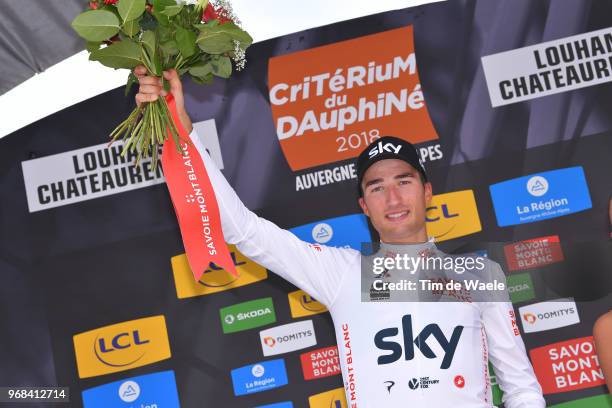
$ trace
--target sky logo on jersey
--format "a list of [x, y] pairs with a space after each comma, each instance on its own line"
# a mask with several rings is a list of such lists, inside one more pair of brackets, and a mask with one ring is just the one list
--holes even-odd
[[302, 368], [305, 380], [310, 380], [340, 374], [341, 372], [340, 363], [337, 346], [330, 346], [301, 354], [300, 359], [302, 364]]
[[220, 309], [220, 314], [222, 329], [225, 334], [238, 332], [262, 326], [276, 322], [276, 316], [272, 298], [263, 298], [237, 304]]
[[309, 408], [347, 408], [346, 398], [344, 388], [341, 387], [325, 392], [313, 395], [309, 397]]
[[228, 245], [228, 249], [236, 267], [238, 274], [237, 278], [224, 269], [219, 267], [212, 263], [209, 267], [202, 275], [199, 281], [194, 281], [194, 277], [185, 254], [178, 255], [171, 258], [171, 263], [176, 287], [177, 297], [181, 299], [215, 293], [258, 282], [267, 278], [267, 270], [240, 253], [234, 245]]
[[286, 401], [284, 402], [275, 403], [261, 406], [254, 407], [257, 408], [293, 408], [293, 406], [292, 402], [288, 401]]
[[231, 374], [234, 391], [234, 395], [239, 396], [268, 390], [286, 385], [288, 381], [285, 364], [283, 359], [277, 359], [250, 365], [231, 370]]
[[287, 324], [264, 330], [260, 332], [260, 338], [264, 357], [268, 356], [281, 354], [309, 347], [316, 344], [316, 338], [312, 320], [306, 320]]
[[326, 307], [302, 290], [297, 290], [288, 294], [289, 304], [292, 318], [296, 318], [323, 313], [328, 311]]
[[604, 385], [605, 381], [596, 351], [592, 336], [578, 338], [556, 343], [533, 349], [529, 352], [536, 376], [545, 394], [571, 391]]
[[507, 287], [512, 303], [524, 302], [535, 298], [535, 294], [533, 282], [529, 273], [523, 273], [519, 274], [511, 275], [507, 277]]
[[302, 240], [311, 243], [324, 244], [328, 246], [341, 247], [349, 247], [360, 251], [362, 242], [371, 242], [371, 237], [368, 228], [366, 215], [362, 214], [353, 214], [324, 220], [292, 228], [289, 230], [295, 235]]
[[504, 251], [508, 266], [510, 271], [523, 270], [563, 261], [564, 259], [558, 235], [535, 238], [518, 242], [504, 246]]
[[588, 209], [592, 207], [590, 195], [582, 166], [577, 166], [533, 174], [490, 185], [490, 191], [498, 225], [501, 227], [534, 222], [567, 215]]
[[524, 332], [526, 333], [543, 331], [571, 325], [579, 323], [580, 321], [576, 305], [572, 298], [568, 298], [532, 304], [519, 308], [519, 314], [520, 314]]
[[[402, 317], [402, 335], [403, 339], [402, 343], [395, 341], [400, 331], [398, 327], [386, 328], [377, 332], [374, 338], [374, 343], [378, 349], [391, 352], [390, 354], [384, 354], [379, 356], [377, 360], [379, 365], [391, 364], [399, 360], [403, 354], [406, 361], [412, 360], [415, 356], [415, 347], [427, 358], [442, 358], [440, 369], [448, 369], [451, 364], [464, 327], [459, 325], [454, 328], [450, 338], [448, 339], [438, 325], [434, 323], [426, 325], [420, 333], [413, 337], [412, 315], [408, 314]], [[443, 354], [437, 354], [427, 343], [430, 337], [433, 337], [432, 341], [436, 340], [439, 346], [434, 349], [441, 350]]]
[[481, 231], [482, 229], [474, 194], [472, 190], [465, 190], [443, 194], [434, 195], [426, 212], [426, 222], [427, 232], [430, 237], [435, 237], [437, 242], [443, 241], [475, 233]]
[[83, 391], [82, 395], [84, 408], [136, 408], [147, 407], [180, 408], [179, 400], [176, 385], [175, 376], [173, 371], [164, 371], [156, 373], [133, 377], [100, 386]]
[[123, 371], [157, 362], [171, 357], [170, 348], [166, 328], [165, 319], [162, 315], [119, 323], [103, 327], [75, 335], [73, 339], [79, 378], [85, 378]]

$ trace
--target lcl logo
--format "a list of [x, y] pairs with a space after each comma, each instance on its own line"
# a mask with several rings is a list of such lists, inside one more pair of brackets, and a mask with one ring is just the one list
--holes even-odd
[[[456, 217], [460, 215], [458, 212], [453, 213], [450, 209], [448, 204], [443, 204], [439, 206], [431, 206], [426, 209], [426, 222], [433, 222], [437, 221], [441, 219], [448, 219]], [[427, 215], [434, 213], [434, 217]]]
[[105, 360], [106, 356], [115, 351], [127, 349], [131, 347], [137, 347], [148, 343], [151, 341], [144, 339], [142, 339], [138, 330], [133, 330], [131, 333], [129, 332], [120, 333], [111, 338], [108, 343], [106, 338], [98, 338], [97, 341], [96, 356], [101, 363], [115, 367], [126, 366], [132, 364], [143, 356], [141, 355], [134, 358], [127, 362], [118, 364], [116, 363], [111, 363]]

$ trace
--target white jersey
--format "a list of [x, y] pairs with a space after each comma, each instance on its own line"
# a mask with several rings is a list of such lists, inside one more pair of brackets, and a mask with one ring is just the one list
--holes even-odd
[[[356, 250], [315, 245], [300, 240], [293, 234], [258, 216], [246, 208], [209, 156], [193, 132], [191, 138], [201, 154], [217, 198], [225, 241], [235, 245], [246, 256], [305, 291], [327, 307], [334, 322], [348, 407], [459, 407], [464, 408], [493, 407], [488, 361], [494, 366], [497, 381], [504, 393], [503, 402], [507, 408], [545, 407], [545, 403], [517, 327], [510, 301], [469, 303], [449, 302], [424, 303], [418, 302], [361, 302], [361, 254]], [[424, 249], [436, 249], [433, 241], [412, 246], [415, 253]], [[503, 276], [498, 264], [490, 261], [489, 265]]]

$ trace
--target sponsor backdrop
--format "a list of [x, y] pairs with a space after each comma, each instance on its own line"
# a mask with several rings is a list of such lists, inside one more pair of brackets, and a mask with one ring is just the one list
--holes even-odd
[[[612, 3], [601, 1], [456, 1], [390, 12], [302, 32], [256, 44], [249, 51], [248, 70], [206, 88], [186, 83], [186, 104], [204, 144], [247, 206], [308, 242], [359, 249], [361, 242], [378, 239], [357, 205], [354, 158], [368, 143], [387, 133], [415, 142], [433, 183], [435, 197], [427, 213], [428, 230], [448, 251], [483, 251], [478, 242], [502, 243], [487, 255], [505, 267], [520, 330], [549, 405], [564, 407], [612, 407], [593, 346], [592, 325], [611, 305], [610, 199], [612, 190], [612, 28]], [[346, 407], [333, 326], [324, 305], [230, 247], [239, 278], [212, 264], [197, 283], [190, 272], [161, 170], [119, 155], [120, 144], [107, 150], [107, 134], [134, 104], [119, 88], [52, 115], [0, 140], [0, 183], [1, 187], [0, 292], [0, 385], [57, 385], [70, 387], [71, 407]], [[502, 394], [490, 369], [497, 404]]]

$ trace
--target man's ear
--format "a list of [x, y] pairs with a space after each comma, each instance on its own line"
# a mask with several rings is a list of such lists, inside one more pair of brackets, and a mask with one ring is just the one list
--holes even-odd
[[426, 182], [424, 185], [425, 195], [426, 204], [428, 207], [431, 203], [432, 198], [433, 194], [432, 191], [432, 186], [430, 182]]
[[369, 217], [369, 213], [368, 208], [363, 197], [360, 197], [358, 200], [358, 202], [361, 208], [365, 215]]

